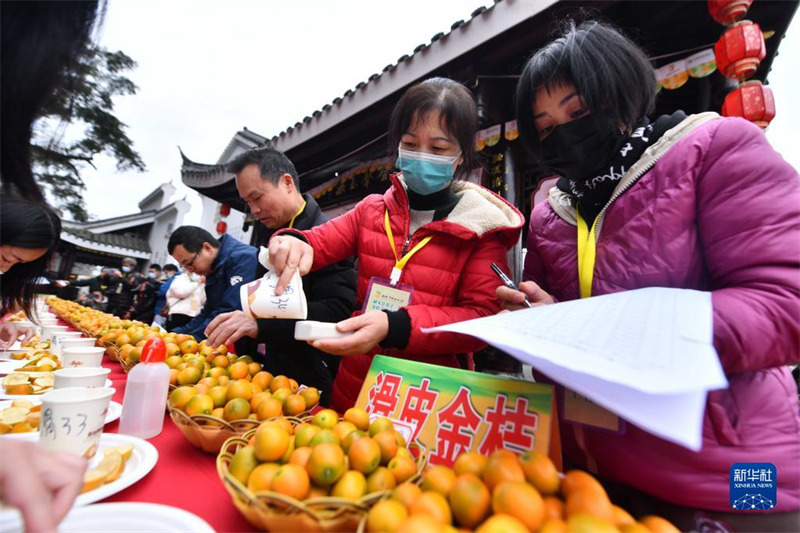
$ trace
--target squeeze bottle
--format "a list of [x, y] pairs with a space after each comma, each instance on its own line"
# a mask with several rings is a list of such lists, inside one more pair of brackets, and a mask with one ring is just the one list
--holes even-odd
[[169, 385], [169, 368], [164, 362], [166, 355], [166, 347], [164, 341], [159, 338], [152, 338], [144, 346], [139, 364], [135, 365], [128, 374], [118, 432], [146, 439], [156, 436], [162, 431]]

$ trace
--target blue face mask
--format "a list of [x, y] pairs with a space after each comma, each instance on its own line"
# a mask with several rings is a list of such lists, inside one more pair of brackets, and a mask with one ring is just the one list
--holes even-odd
[[425, 196], [438, 192], [446, 188], [453, 178], [455, 164], [460, 155], [452, 156], [440, 156], [421, 152], [417, 152], [398, 149], [397, 165], [403, 173], [403, 177], [409, 188], [416, 193]]

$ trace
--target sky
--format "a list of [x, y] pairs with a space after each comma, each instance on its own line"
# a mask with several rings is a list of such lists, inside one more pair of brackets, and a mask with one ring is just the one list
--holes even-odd
[[[112, 158], [97, 157], [96, 170], [88, 169], [83, 173], [86, 189], [84, 196], [89, 213], [101, 219], [138, 212], [138, 202], [162, 183], [171, 181], [179, 190], [174, 199], [185, 196], [192, 206], [183, 223], [199, 224], [201, 206], [198, 194], [181, 184], [179, 146], [190, 159], [203, 163], [215, 163], [235, 133], [245, 127], [268, 138], [276, 135], [382, 69], [439, 32], [448, 32], [452, 22], [468, 18], [477, 7], [492, 4], [491, 0], [191, 0], [110, 0], [98, 42], [111, 50], [121, 50], [138, 62], [138, 67], [128, 75], [140, 87], [136, 95], [116, 98], [115, 115], [128, 126], [128, 134], [148, 168], [145, 172], [117, 172]], [[783, 157], [800, 170], [800, 68], [800, 17], [795, 16], [768, 78], [775, 95], [777, 115], [766, 134]]]

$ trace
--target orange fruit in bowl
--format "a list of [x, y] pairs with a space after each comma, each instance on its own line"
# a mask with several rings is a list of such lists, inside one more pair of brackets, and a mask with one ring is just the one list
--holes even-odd
[[[625, 524], [618, 526], [620, 533], [652, 533], [650, 529], [638, 522], [635, 522], [630, 524]], [[566, 528], [564, 531], [566, 532]]]
[[354, 407], [347, 410], [344, 414], [343, 419], [354, 424], [356, 428], [362, 431], [368, 431], [369, 427], [369, 414], [362, 408]]
[[371, 438], [373, 438], [380, 448], [381, 452], [381, 464], [386, 465], [397, 453], [398, 449], [398, 445], [393, 431], [381, 431]]
[[378, 417], [370, 423], [368, 432], [370, 437], [375, 437], [373, 436], [382, 431], [389, 430], [394, 431], [394, 426], [390, 419], [383, 417]]
[[393, 474], [389, 471], [387, 467], [381, 466], [374, 470], [367, 478], [367, 493], [380, 492], [392, 490], [396, 487], [396, 480]]
[[543, 501], [538, 491], [532, 486], [524, 482], [502, 482], [495, 487], [492, 496], [492, 508], [495, 514], [507, 514], [513, 516], [522, 522], [529, 531], [537, 531], [546, 517], [546, 513]]
[[527, 481], [537, 489], [542, 496], [558, 494], [560, 483], [557, 469], [552, 461], [547, 455], [537, 452], [530, 451], [520, 456], [519, 460]]
[[678, 533], [680, 530], [667, 520], [661, 517], [653, 515], [649, 515], [639, 519], [639, 522], [646, 527], [653, 533]]
[[185, 412], [190, 416], [202, 414], [209, 416], [214, 408], [214, 402], [211, 396], [207, 394], [200, 393], [192, 397], [185, 406]]
[[197, 389], [193, 386], [181, 386], [172, 391], [169, 396], [168, 402], [170, 407], [183, 410], [191, 398], [198, 393]]
[[331, 496], [353, 500], [358, 500], [366, 494], [367, 490], [367, 482], [363, 473], [353, 470], [349, 470], [345, 472], [333, 486], [331, 490]]
[[165, 364], [171, 369], [175, 369], [182, 361], [181, 357], [177, 355], [173, 355], [168, 357], [165, 359]]
[[261, 363], [253, 362], [248, 364], [248, 368], [249, 374], [251, 377], [262, 371], [262, 367]]
[[227, 368], [230, 378], [238, 380], [243, 379], [250, 376], [249, 371], [247, 364], [243, 362], [235, 362]]
[[335, 410], [329, 409], [323, 409], [316, 414], [313, 418], [311, 423], [321, 428], [326, 429], [331, 429], [335, 426], [339, 419], [338, 414]]
[[597, 479], [589, 473], [582, 470], [570, 470], [565, 475], [561, 483], [561, 491], [565, 499], [575, 490], [594, 490], [600, 492], [605, 495], [606, 491]]
[[452, 514], [448, 502], [443, 495], [437, 492], [423, 490], [422, 494], [417, 498], [411, 506], [410, 511], [410, 515], [422, 514], [426, 514], [431, 516], [436, 519], [439, 523], [447, 525], [452, 524]]
[[475, 475], [481, 477], [485, 469], [488, 458], [478, 452], [473, 451], [460, 454], [454, 463], [453, 468], [456, 475], [460, 475], [466, 473], [470, 473]]
[[618, 527], [628, 524], [634, 524], [636, 521], [627, 511], [620, 507], [612, 504], [613, 519], [613, 523]]
[[446, 497], [448, 497], [456, 482], [456, 476], [451, 468], [441, 465], [427, 467], [422, 477], [421, 487], [423, 491], [434, 491], [439, 493]]
[[505, 514], [495, 514], [488, 519], [475, 530], [476, 533], [528, 533], [528, 529], [515, 517]]
[[482, 478], [491, 492], [496, 486], [502, 482], [506, 481], [521, 482], [525, 481], [524, 473], [515, 455], [499, 454], [495, 453], [488, 459]]
[[271, 393], [267, 392], [254, 393], [250, 401], [251, 407], [251, 412], [257, 412], [258, 406], [263, 399], [271, 398]]
[[599, 517], [583, 513], [579, 513], [570, 517], [567, 521], [567, 531], [570, 533], [615, 533], [619, 531], [613, 524]]
[[250, 406], [248, 401], [242, 398], [233, 398], [226, 403], [223, 409], [223, 419], [229, 422], [247, 418], [250, 414]]
[[408, 482], [399, 484], [391, 493], [390, 498], [398, 501], [404, 505], [410, 511], [411, 506], [422, 493], [422, 490], [415, 484]]
[[448, 531], [445, 525], [432, 516], [427, 514], [410, 515], [398, 528], [397, 533], [444, 533]]
[[234, 398], [243, 398], [249, 402], [252, 398], [253, 394], [251, 385], [249, 381], [241, 379], [232, 382], [227, 386], [228, 388], [226, 398], [230, 400]]
[[259, 427], [255, 434], [255, 439], [254, 443], [256, 458], [261, 461], [266, 462], [278, 461], [285, 454], [289, 447], [290, 437], [283, 429], [277, 425], [266, 425]]
[[304, 423], [299, 425], [295, 428], [295, 442], [298, 447], [310, 446], [310, 444], [314, 436], [320, 429], [320, 428], [311, 424]]
[[554, 520], [559, 520], [563, 521], [565, 517], [564, 506], [563, 501], [556, 497], [551, 496], [543, 497], [543, 502], [545, 509], [546, 518]]
[[408, 512], [405, 506], [396, 500], [388, 499], [377, 502], [367, 513], [366, 530], [369, 533], [396, 533], [408, 517]]
[[178, 384], [178, 377], [179, 371], [175, 369], [170, 369], [169, 374], [169, 384], [172, 385], [177, 386]]
[[273, 477], [280, 467], [277, 463], [263, 463], [255, 467], [250, 474], [247, 481], [247, 486], [252, 492], [266, 491], [270, 490], [270, 487]]
[[251, 446], [244, 446], [235, 452], [229, 465], [229, 470], [230, 474], [242, 483], [247, 485], [249, 476], [258, 465], [258, 461], [255, 455], [255, 449]]
[[453, 486], [448, 498], [456, 522], [461, 526], [472, 529], [482, 522], [491, 511], [491, 495], [487, 487], [475, 474], [465, 473], [458, 476]]
[[299, 391], [298, 394], [306, 400], [307, 408], [310, 409], [317, 405], [320, 400], [320, 395], [318, 389], [312, 387], [308, 387]]
[[273, 378], [272, 374], [268, 372], [264, 371], [260, 371], [251, 378], [251, 382], [259, 387], [263, 391], [267, 391], [270, 384]]
[[171, 342], [167, 342], [169, 343], [166, 343], [166, 354], [168, 357], [173, 356], [177, 356], [181, 355], [181, 351], [179, 346], [178, 345]]
[[320, 429], [313, 436], [309, 445], [313, 447], [323, 443], [330, 443], [340, 445], [339, 439], [333, 431], [329, 429]]
[[369, 474], [380, 466], [381, 452], [379, 445], [372, 439], [368, 437], [357, 439], [350, 447], [347, 455], [350, 461], [350, 468], [358, 471], [364, 474]]
[[310, 446], [302, 446], [294, 449], [289, 458], [289, 463], [299, 465], [303, 467], [307, 465], [310, 455], [313, 450]]
[[341, 441], [351, 432], [356, 430], [356, 427], [350, 422], [342, 420], [342, 421], [337, 422], [333, 429], [333, 431]]
[[543, 523], [538, 532], [539, 533], [568, 533], [567, 527], [567, 523], [561, 519], [557, 519], [547, 518]]
[[256, 412], [258, 420], [265, 420], [276, 417], [281, 416], [282, 412], [282, 403], [273, 397], [269, 397], [261, 400], [258, 405]]
[[355, 441], [363, 437], [367, 437], [366, 432], [359, 430], [353, 430], [346, 435], [341, 441], [341, 445], [346, 454], [348, 453], [350, 448]]
[[182, 354], [196, 353], [198, 348], [197, 342], [191, 339], [183, 341], [179, 344], [179, 348]]
[[227, 368], [230, 364], [230, 363], [227, 357], [223, 355], [215, 355], [211, 361], [213, 367], [223, 368]]
[[587, 514], [601, 519], [612, 524], [615, 524], [615, 517], [612, 505], [606, 494], [590, 488], [572, 490], [566, 498], [565, 509], [565, 514], [568, 519], [577, 514]]
[[315, 483], [321, 486], [329, 486], [336, 482], [343, 474], [347, 467], [346, 457], [340, 446], [332, 443], [323, 443], [314, 447], [311, 453], [306, 467], [311, 478]]
[[302, 396], [295, 394], [291, 394], [285, 398], [282, 405], [284, 414], [288, 416], [296, 416], [306, 411], [306, 401]]
[[301, 466], [294, 464], [286, 464], [279, 467], [272, 479], [270, 486], [271, 490], [299, 500], [304, 500], [309, 491], [310, 485], [310, 480], [306, 469]]
[[271, 381], [269, 386], [271, 391], [273, 393], [280, 389], [284, 388], [289, 389], [290, 387], [289, 379], [286, 376], [280, 375], [274, 377]]
[[191, 367], [187, 367], [179, 371], [177, 380], [179, 385], [184, 385], [197, 384], [201, 377], [201, 372], [196, 368]]
[[414, 460], [407, 456], [402, 456], [398, 455], [388, 463], [387, 467], [395, 477], [397, 483], [402, 483], [416, 474], [417, 470], [417, 466]]

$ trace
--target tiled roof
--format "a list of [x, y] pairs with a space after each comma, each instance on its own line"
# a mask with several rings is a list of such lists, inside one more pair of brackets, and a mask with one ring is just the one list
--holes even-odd
[[97, 234], [84, 229], [72, 228], [63, 228], [63, 232], [73, 235], [81, 239], [102, 245], [110, 246], [149, 253], [151, 252], [149, 244], [144, 238], [108, 233]]

